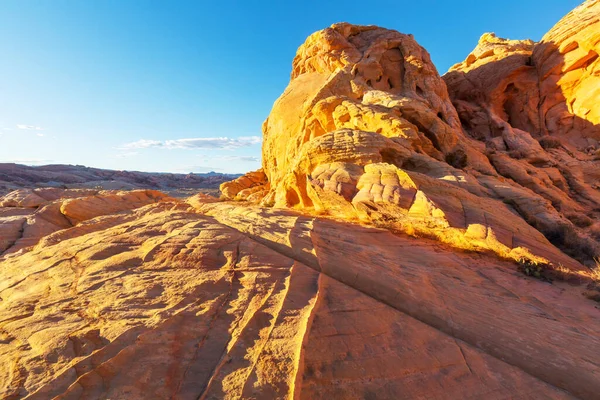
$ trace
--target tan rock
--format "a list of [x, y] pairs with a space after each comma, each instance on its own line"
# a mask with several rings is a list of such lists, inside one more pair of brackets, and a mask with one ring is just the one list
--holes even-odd
[[98, 195], [91, 197], [84, 197], [66, 200], [61, 205], [60, 212], [74, 224], [99, 216], [111, 214], [122, 211], [136, 208], [169, 198], [161, 192], [150, 190], [140, 190], [137, 191], [110, 193], [103, 195]]
[[572, 142], [582, 146], [588, 144], [582, 139], [589, 138], [600, 140], [600, 106], [597, 99], [600, 95], [600, 61], [598, 57], [600, 50], [600, 3], [596, 0], [588, 0], [568, 14], [544, 36], [534, 50], [533, 61], [537, 67], [540, 81], [540, 113], [546, 134], [556, 135], [564, 135]]
[[[292, 80], [286, 91], [276, 103], [264, 126], [263, 167], [276, 197], [282, 199], [286, 197], [286, 188], [294, 179], [286, 176], [303, 157], [299, 154], [304, 144], [335, 130], [347, 129], [373, 132], [395, 140], [406, 148], [405, 152], [418, 149], [440, 159], [453, 150], [461, 133], [458, 118], [450, 102], [443, 82], [439, 77], [427, 53], [410, 36], [376, 27], [363, 27], [346, 24], [336, 24], [309, 37], [299, 49], [293, 64]], [[332, 156], [329, 162], [344, 162]], [[297, 188], [301, 193], [307, 189]]]
[[8, 194], [2, 198], [2, 202], [0, 204], [1, 207], [19, 207], [36, 208], [48, 201], [39, 196], [32, 190], [25, 190], [20, 190], [14, 191]]
[[476, 48], [465, 62], [456, 65], [444, 76], [453, 102], [468, 136], [486, 143], [488, 157], [499, 174], [516, 182], [499, 190], [495, 179], [485, 178], [479, 181], [510, 204], [519, 203], [515, 209], [523, 218], [564, 250], [581, 261], [593, 264], [592, 259], [600, 250], [597, 238], [590, 236], [586, 224], [575, 225], [566, 217], [585, 214], [593, 218], [599, 218], [600, 193], [593, 186], [600, 176], [600, 165], [593, 157], [600, 139], [599, 108], [596, 100], [600, 86], [596, 72], [600, 66], [597, 56], [600, 51], [600, 2], [593, 0], [585, 2], [566, 16], [547, 33], [539, 43], [501, 39], [489, 34], [484, 35]]
[[[278, 99], [264, 124], [263, 163], [264, 177], [254, 173], [221, 186], [225, 198], [249, 200], [270, 206], [293, 208], [353, 220], [357, 219], [436, 238], [461, 249], [491, 250], [504, 257], [541, 259], [578, 269], [582, 266], [560, 252], [548, 239], [584, 262], [592, 262], [593, 255], [600, 248], [562, 214], [567, 210], [570, 214], [587, 210], [580, 198], [570, 199], [573, 185], [593, 210], [598, 208], [598, 194], [589, 188], [590, 177], [573, 171], [555, 153], [571, 158], [569, 165], [578, 159], [572, 151], [557, 149], [540, 140], [543, 130], [540, 121], [538, 75], [533, 54], [538, 45], [530, 40], [520, 41], [499, 38], [492, 34], [483, 35], [477, 47], [465, 62], [457, 65], [441, 80], [426, 51], [410, 36], [377, 27], [337, 24], [310, 36], [299, 49], [293, 63], [291, 81], [283, 95]], [[572, 250], [573, 242], [579, 243], [586, 251]], [[447, 92], [445, 82], [449, 84], [451, 97]], [[514, 180], [505, 184], [504, 177]]]
[[21, 238], [27, 221], [27, 216], [10, 216], [8, 217], [0, 217], [0, 254], [1, 254], [14, 245], [17, 240]]
[[[266, 176], [261, 168], [259, 170], [247, 173], [244, 175], [232, 181], [223, 183], [220, 186], [220, 190], [223, 198], [231, 200], [245, 200], [249, 196], [258, 192], [267, 191], [268, 189], [268, 184]], [[259, 198], [256, 201], [263, 199]]]
[[217, 202], [220, 200], [212, 196], [202, 193], [198, 193], [186, 199], [186, 203], [188, 203], [193, 207], [199, 206], [200, 204], [207, 203]]
[[[6, 212], [0, 214], [0, 253], [13, 253], [36, 244], [44, 237], [56, 232], [73, 226], [86, 220], [100, 216], [113, 214], [121, 211], [134, 209], [149, 204], [168, 199], [166, 195], [156, 191], [138, 191], [122, 192], [79, 190], [51, 189], [19, 190], [9, 194], [4, 198], [5, 204], [14, 204], [21, 207], [34, 206], [31, 200], [37, 198], [41, 199], [37, 210], [26, 213], [16, 212], [14, 216]], [[66, 197], [60, 199], [61, 194]], [[21, 208], [16, 208], [18, 212]]]
[[16, 207], [37, 208], [54, 200], [63, 199], [93, 195], [97, 193], [97, 190], [75, 189], [41, 188], [37, 189], [19, 189], [9, 193], [3, 197], [0, 197], [0, 207]]
[[0, 259], [0, 317], [2, 321], [0, 380], [1, 397], [56, 398], [248, 398], [316, 398], [343, 397], [414, 398], [422, 394], [447, 398], [484, 397], [492, 391], [499, 396], [525, 398], [565, 398], [593, 396], [598, 390], [598, 366], [587, 362], [590, 350], [600, 344], [597, 309], [572, 286], [554, 286], [516, 274], [514, 265], [488, 255], [462, 254], [428, 239], [417, 239], [377, 229], [262, 208], [198, 202], [195, 210], [185, 203], [163, 201], [138, 209], [93, 219], [53, 234], [62, 240], [38, 244], [32, 251]]
[[[556, 26], [539, 44], [484, 35], [471, 55], [441, 80], [427, 54], [410, 36], [376, 27], [338, 24], [310, 36], [293, 61], [291, 82], [264, 124], [263, 168], [221, 186], [222, 200], [200, 194], [181, 201], [154, 191], [115, 192], [42, 190], [14, 192], [0, 202], [0, 397], [38, 399], [199, 399], [298, 399], [367, 398], [392, 399], [438, 398], [593, 399], [600, 393], [600, 367], [593, 357], [600, 346], [600, 322], [596, 303], [585, 297], [600, 298], [598, 278], [579, 262], [590, 262], [598, 247], [599, 173], [596, 152], [594, 112], [584, 93], [593, 93], [595, 58], [576, 49], [588, 49], [596, 36], [599, 1], [587, 1]], [[543, 109], [559, 98], [547, 83], [556, 82], [569, 101]], [[593, 124], [580, 131], [576, 122], [577, 118]], [[557, 52], [545, 43], [557, 43]]]

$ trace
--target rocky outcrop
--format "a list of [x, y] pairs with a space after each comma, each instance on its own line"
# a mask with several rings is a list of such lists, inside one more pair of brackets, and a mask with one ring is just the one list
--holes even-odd
[[[459, 164], [461, 156], [470, 151], [459, 146], [462, 135], [459, 119], [449, 98], [444, 84], [430, 60], [428, 53], [410, 36], [377, 27], [337, 24], [311, 35], [299, 49], [293, 63], [292, 80], [283, 95], [277, 100], [269, 117], [264, 125], [263, 167], [272, 188], [264, 201], [279, 206], [310, 208], [322, 201], [312, 193], [313, 170], [320, 165], [335, 163], [342, 163], [339, 183], [352, 185], [356, 169], [373, 162], [391, 161], [395, 158], [404, 160], [414, 153], [421, 153], [436, 161], [454, 157]], [[492, 170], [486, 159], [479, 168]]]
[[23, 189], [12, 192], [5, 196], [0, 198], [0, 254], [13, 253], [37, 244], [40, 239], [54, 232], [68, 228], [99, 216], [109, 215], [165, 200], [167, 196], [160, 192], [149, 190], [123, 192], [109, 191], [75, 190], [50, 188], [32, 190]]
[[270, 187], [266, 176], [263, 170], [259, 170], [247, 173], [232, 181], [221, 183], [220, 188], [221, 194], [224, 199], [233, 200], [241, 200], [256, 201], [262, 199], [268, 191]]
[[600, 390], [600, 366], [595, 358], [600, 344], [600, 322], [596, 300], [600, 300], [600, 271], [588, 269], [600, 240], [596, 104], [589, 99], [596, 91], [599, 1], [588, 1], [565, 17], [540, 43], [502, 39], [487, 33], [465, 61], [440, 78], [426, 51], [410, 36], [378, 27], [338, 24], [310, 36], [299, 49], [293, 63], [291, 81], [264, 124], [263, 168], [221, 185], [222, 199], [201, 194], [180, 200], [152, 190], [126, 192], [52, 189], [19, 190], [0, 199], [0, 398], [56, 399], [239, 399], [430, 399], [596, 399]]
[[[600, 196], [591, 184], [598, 175], [598, 164], [589, 149], [582, 153], [546, 132], [553, 122], [539, 122], [546, 106], [556, 108], [546, 92], [539, 94], [539, 87], [548, 87], [538, 76], [539, 67], [567, 80], [572, 67], [561, 70], [538, 66], [538, 58], [555, 59], [546, 44], [563, 34], [565, 24], [596, 27], [580, 31], [582, 47], [596, 45], [598, 2], [589, 2], [573, 12], [538, 44], [528, 40], [516, 41], [485, 34], [465, 62], [456, 65], [441, 79], [427, 54], [411, 36], [377, 27], [337, 24], [311, 35], [299, 49], [293, 62], [291, 81], [264, 124], [263, 170], [221, 186], [226, 198], [248, 200], [270, 206], [291, 208], [384, 226], [434, 238], [461, 249], [493, 251], [502, 257], [554, 263], [580, 270], [580, 262], [591, 264], [600, 250], [597, 239], [587, 231], [585, 214], [594, 216], [600, 206]], [[586, 71], [576, 85], [596, 88], [592, 64], [581, 62], [573, 64]]]
[[[537, 43], [497, 38], [494, 34], [483, 34], [475, 50], [463, 62], [455, 65], [444, 77], [461, 120], [468, 133], [480, 140], [504, 136], [507, 123], [513, 130], [518, 128], [518, 136], [532, 137], [542, 139], [550, 136], [556, 141], [546, 140], [546, 147], [559, 147], [562, 143], [570, 145], [580, 151], [589, 153], [597, 151], [600, 138], [600, 107], [596, 100], [600, 92], [600, 80], [598, 76], [600, 44], [600, 5], [598, 1], [587, 1], [567, 15]], [[518, 146], [505, 143], [509, 150], [518, 151], [541, 152], [535, 141], [529, 140], [530, 145]]]
[[4, 398], [180, 398], [383, 398], [484, 398], [491, 392], [502, 398], [593, 398], [600, 388], [600, 370], [590, 359], [592, 350], [600, 346], [600, 328], [594, 303], [581, 296], [576, 286], [529, 279], [516, 271], [514, 265], [490, 255], [460, 253], [440, 243], [383, 230], [278, 210], [198, 200], [194, 206], [178, 201], [166, 201], [94, 219], [48, 235], [34, 249], [0, 260], [0, 306], [1, 334], [0, 396]]
[[40, 188], [38, 189], [21, 189], [13, 191], [2, 197], [0, 197], [0, 207], [37, 208], [56, 200], [62, 200], [72, 198], [88, 196], [97, 194], [100, 190], [69, 189], [47, 188]]
[[600, 95], [600, 28], [600, 3], [596, 0], [589, 0], [563, 18], [559, 23], [544, 36], [539, 44], [535, 47], [532, 60], [539, 77], [540, 102], [539, 115], [543, 133], [562, 137], [580, 149], [586, 150], [590, 146], [597, 152], [600, 138], [600, 105], [597, 100]]
[[[465, 132], [470, 136], [485, 144], [486, 154], [498, 174], [528, 190], [519, 192], [520, 203], [549, 204], [543, 216], [535, 208], [516, 204], [519, 214], [554, 243], [580, 260], [590, 262], [591, 258], [600, 253], [598, 244], [600, 224], [593, 225], [599, 218], [600, 195], [597, 183], [600, 176], [600, 126], [598, 117], [600, 110], [597, 100], [600, 90], [598, 53], [600, 49], [600, 1], [587, 1], [563, 18], [539, 43], [501, 39], [492, 34], [483, 35], [477, 47], [464, 62], [454, 66], [444, 77]], [[513, 202], [516, 196], [500, 194], [504, 199]]]

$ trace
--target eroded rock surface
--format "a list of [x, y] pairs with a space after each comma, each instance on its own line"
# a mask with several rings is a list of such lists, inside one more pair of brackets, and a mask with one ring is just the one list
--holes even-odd
[[0, 198], [0, 255], [4, 253], [15, 252], [34, 245], [42, 238], [54, 232], [65, 229], [99, 216], [108, 215], [137, 208], [169, 198], [159, 191], [145, 190], [124, 192], [112, 191], [45, 188], [43, 189], [22, 189], [14, 191]]
[[238, 178], [232, 181], [222, 183], [220, 186], [220, 190], [223, 197], [227, 199], [244, 200], [259, 200], [263, 198], [269, 188], [268, 180], [263, 170], [249, 172]]
[[600, 128], [596, 117], [598, 80], [596, 55], [600, 44], [600, 2], [590, 0], [564, 18], [538, 44], [530, 40], [507, 40], [486, 33], [474, 51], [442, 78], [438, 74], [426, 51], [409, 35], [371, 26], [337, 24], [311, 35], [299, 49], [292, 65], [291, 81], [264, 124], [263, 169], [267, 179], [257, 188], [253, 180], [244, 192], [236, 181], [234, 195], [225, 194], [226, 198], [251, 201], [368, 222], [432, 237], [458, 248], [492, 251], [502, 257], [547, 262], [575, 269], [593, 265], [593, 258], [600, 252], [598, 215], [600, 208], [598, 146]]
[[527, 278], [515, 270], [514, 264], [479, 254], [460, 254], [439, 242], [282, 211], [220, 203], [164, 201], [137, 209], [100, 217], [51, 234], [28, 252], [2, 259], [0, 273], [0, 315], [2, 334], [0, 377], [3, 398], [180, 398], [369, 398], [415, 398], [424, 395], [442, 398], [484, 397], [528, 399], [590, 397], [599, 390], [599, 367], [590, 360], [590, 349], [599, 347], [597, 308], [570, 286], [553, 285]]
[[[600, 390], [600, 322], [598, 304], [586, 297], [600, 298], [587, 265], [598, 252], [598, 215], [597, 106], [595, 102], [600, 1], [588, 1], [565, 17], [540, 43], [503, 39], [487, 33], [467, 59], [440, 78], [426, 51], [410, 36], [378, 27], [338, 24], [309, 36], [293, 60], [291, 81], [264, 124], [263, 168], [221, 185], [225, 202], [203, 194], [177, 200], [152, 190], [126, 192], [52, 189], [19, 190], [0, 199], [0, 397], [8, 399], [371, 399], [596, 399]], [[549, 279], [539, 267], [563, 274], [567, 281]]]

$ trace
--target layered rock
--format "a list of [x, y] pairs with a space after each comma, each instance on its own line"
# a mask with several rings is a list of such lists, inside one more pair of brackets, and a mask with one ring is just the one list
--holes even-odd
[[540, 105], [539, 114], [543, 133], [564, 137], [580, 149], [591, 146], [597, 151], [600, 138], [600, 105], [598, 101], [600, 94], [600, 3], [596, 0], [588, 0], [567, 15], [543, 37], [540, 43], [534, 48], [533, 63], [537, 69], [540, 85]]
[[0, 330], [0, 397], [5, 398], [130, 398], [254, 398], [259, 399], [380, 398], [389, 399], [489, 397], [535, 399], [592, 398], [600, 389], [600, 368], [590, 360], [590, 351], [600, 345], [600, 328], [593, 303], [580, 295], [578, 287], [531, 280], [516, 272], [513, 264], [488, 255], [458, 253], [440, 243], [381, 230], [278, 210], [196, 200], [194, 207], [182, 201], [164, 201], [137, 209], [96, 218], [48, 235], [35, 247], [16, 256], [0, 258]]
[[598, 53], [600, 49], [600, 1], [587, 1], [563, 18], [539, 43], [501, 39], [492, 34], [483, 35], [478, 45], [465, 61], [452, 67], [444, 77], [464, 129], [473, 138], [485, 143], [487, 156], [498, 174], [527, 189], [518, 195], [502, 196], [512, 202], [518, 197], [522, 203], [551, 204], [545, 216], [528, 206], [514, 205], [521, 216], [555, 243], [581, 260], [588, 261], [600, 252], [598, 244], [600, 225], [590, 226], [599, 219], [598, 208], [600, 201], [597, 182], [600, 177], [600, 127], [598, 115], [600, 109], [597, 100], [600, 90]]
[[46, 188], [42, 189], [19, 189], [0, 198], [0, 254], [13, 253], [37, 244], [40, 239], [54, 232], [75, 226], [85, 221], [104, 215], [109, 215], [165, 200], [169, 197], [158, 191], [146, 190], [123, 192], [113, 191], [79, 190]]
[[[549, 95], [539, 93], [538, 69], [536, 59], [542, 56], [543, 45], [564, 30], [561, 26], [574, 23], [595, 26], [578, 32], [591, 43], [582, 46], [595, 46], [596, 19], [586, 17], [598, 10], [598, 3], [593, 1], [576, 10], [547, 35], [542, 43], [502, 39], [487, 33], [470, 56], [441, 79], [427, 53], [411, 36], [377, 27], [337, 24], [311, 35], [299, 49], [293, 62], [291, 81], [264, 124], [263, 170], [222, 186], [225, 198], [248, 200], [271, 206], [292, 208], [388, 226], [411, 233], [430, 236], [462, 249], [491, 250], [503, 257], [555, 263], [578, 269], [580, 265], [557, 249], [555, 244], [582, 262], [590, 263], [600, 249], [597, 240], [580, 226], [585, 216], [600, 206], [600, 195], [590, 185], [599, 167], [591, 155], [583, 154], [581, 159], [570, 150], [555, 149], [561, 142], [541, 138], [550, 122], [541, 123], [539, 118], [546, 106], [539, 99], [551, 104]], [[596, 87], [591, 69], [582, 76], [578, 85]], [[559, 75], [568, 78], [568, 71], [557, 71]], [[578, 62], [580, 68], [590, 68], [586, 63]]]
[[[320, 164], [338, 162], [363, 166], [386, 157], [408, 158], [414, 152], [428, 155], [434, 161], [464, 155], [470, 151], [459, 144], [462, 134], [458, 117], [449, 99], [444, 82], [440, 79], [426, 51], [410, 36], [381, 28], [338, 24], [311, 35], [299, 49], [293, 63], [292, 80], [283, 95], [276, 101], [272, 111], [264, 126], [263, 167], [271, 185], [270, 201], [279, 206], [308, 208], [319, 202], [318, 196], [310, 195], [313, 168]], [[478, 168], [491, 170], [486, 159]], [[318, 159], [308, 159], [316, 151], [321, 155]], [[348, 130], [358, 131], [356, 136]]]
[[21, 189], [13, 191], [0, 198], [0, 207], [36, 208], [43, 206], [55, 200], [62, 200], [72, 198], [88, 196], [97, 194], [99, 190], [71, 189], [47, 188], [40, 188], [38, 189]]
[[[566, 16], [537, 43], [498, 38], [493, 34], [483, 34], [476, 48], [464, 62], [455, 65], [444, 77], [461, 120], [469, 134], [479, 139], [487, 139], [502, 136], [505, 122], [513, 129], [524, 131], [535, 138], [541, 138], [549, 135], [557, 139], [556, 146], [563, 142], [583, 151], [597, 148], [600, 137], [600, 107], [596, 100], [600, 94], [599, 60], [600, 44], [600, 17], [598, 0], [585, 2]], [[528, 150], [519, 148], [506, 143], [509, 150]], [[537, 146], [532, 152], [539, 151]]]
[[[116, 192], [24, 189], [0, 199], [0, 397], [10, 399], [123, 398], [224, 399], [439, 398], [595, 399], [600, 391], [600, 367], [594, 357], [600, 345], [599, 307], [600, 279], [552, 243], [586, 263], [596, 252], [597, 162], [594, 157], [595, 107], [585, 95], [594, 92], [596, 63], [590, 49], [598, 29], [599, 1], [588, 1], [560, 22], [540, 43], [506, 40], [487, 33], [470, 56], [440, 79], [427, 54], [410, 36], [380, 28], [338, 24], [310, 36], [294, 58], [292, 80], [264, 125], [263, 168], [221, 186], [223, 198], [247, 202], [224, 202], [202, 194], [180, 201], [154, 191]], [[581, 130], [577, 119], [588, 121]]]
[[268, 181], [264, 172], [261, 168], [260, 170], [247, 173], [232, 181], [222, 183], [220, 186], [221, 193], [224, 198], [234, 200], [249, 200], [249, 201], [262, 199], [269, 189]]

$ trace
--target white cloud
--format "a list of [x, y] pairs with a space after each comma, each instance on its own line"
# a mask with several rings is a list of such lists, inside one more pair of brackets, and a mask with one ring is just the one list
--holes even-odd
[[256, 162], [260, 161], [260, 158], [255, 156], [216, 156], [214, 157], [210, 157], [208, 158], [213, 159], [227, 161], [231, 161], [250, 162]]
[[16, 125], [17, 129], [26, 130], [44, 130], [43, 128], [38, 126], [21, 124], [18, 124]]
[[37, 133], [37, 136], [41, 137], [45, 136], [45, 135], [41, 133]]
[[207, 138], [188, 138], [162, 141], [141, 139], [135, 142], [127, 143], [120, 147], [120, 149], [133, 149], [154, 148], [177, 149], [227, 149], [229, 150], [254, 145], [261, 142], [261, 138], [258, 136], [249, 136], [251, 137], [228, 138], [229, 137]]
[[135, 142], [128, 143], [121, 146], [120, 149], [139, 149], [148, 148], [159, 147], [163, 147], [163, 142], [159, 141], [142, 139]]

